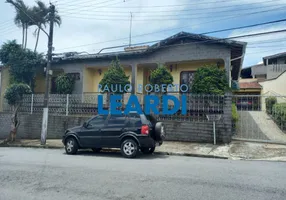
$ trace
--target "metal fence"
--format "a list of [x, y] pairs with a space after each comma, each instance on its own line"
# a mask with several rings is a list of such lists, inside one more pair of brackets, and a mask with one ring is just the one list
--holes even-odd
[[[85, 93], [83, 94], [62, 95], [58, 94], [50, 94], [49, 99], [49, 113], [52, 115], [60, 115], [73, 116], [75, 115], [88, 116], [97, 114], [98, 106], [98, 96], [103, 94], [103, 107], [108, 110], [108, 97], [106, 94], [94, 93]], [[157, 118], [164, 120], [192, 121], [207, 121], [207, 115], [215, 114], [218, 115], [223, 115], [224, 103], [224, 96], [212, 95], [201, 95], [185, 94], [186, 98], [186, 114], [182, 114], [181, 106], [177, 113], [173, 115], [157, 115]], [[43, 111], [44, 94], [34, 94], [30, 95], [25, 95], [21, 106], [19, 111], [25, 113], [42, 113]], [[125, 108], [131, 93], [123, 94], [122, 101], [122, 108]], [[138, 94], [136, 96], [141, 107], [144, 111], [144, 94]], [[5, 100], [3, 107], [4, 111], [11, 111], [11, 107], [7, 103]], [[182, 94], [178, 93], [173, 93], [169, 95], [175, 96], [182, 103]], [[174, 105], [173, 101], [168, 101], [168, 109], [172, 109]], [[159, 103], [158, 110], [161, 111], [163, 110], [162, 103]]]
[[269, 94], [267, 95], [234, 95], [233, 98], [233, 115], [236, 115], [234, 111], [235, 109], [237, 112], [237, 120], [233, 119], [233, 138], [241, 140], [273, 142], [282, 143], [286, 143], [286, 96], [282, 96], [278, 95]]

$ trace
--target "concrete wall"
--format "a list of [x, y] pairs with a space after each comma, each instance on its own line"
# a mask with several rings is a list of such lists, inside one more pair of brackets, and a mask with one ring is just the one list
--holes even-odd
[[269, 80], [263, 81], [265, 82], [260, 82], [260, 86], [261, 84], [263, 88], [263, 94], [268, 93], [275, 93], [281, 95], [285, 95], [286, 97], [286, 89], [285, 85], [286, 81], [286, 72], [285, 72], [279, 76], [275, 79]]
[[278, 64], [268, 65], [267, 68], [267, 79], [271, 79], [276, 78], [285, 71], [286, 71], [286, 64], [282, 63], [284, 64]]
[[[202, 122], [198, 121], [192, 121], [188, 122], [171, 120], [166, 120], [167, 131], [166, 140], [182, 141], [203, 142], [213, 142], [213, 134], [212, 123], [206, 120]], [[64, 116], [60, 116], [50, 115], [48, 121], [48, 139], [61, 139], [66, 129], [76, 126], [82, 125], [90, 117]], [[232, 110], [231, 106], [232, 100], [232, 96], [229, 92], [224, 96], [223, 115], [221, 119], [216, 126], [217, 142], [227, 143], [231, 142], [232, 130]], [[40, 139], [41, 128], [42, 122], [42, 114], [28, 114], [20, 113], [19, 115], [21, 124], [18, 130], [18, 138], [29, 139]], [[10, 131], [11, 119], [11, 113], [0, 112], [0, 139], [6, 138]]]
[[[83, 124], [85, 120], [89, 119], [85, 117], [56, 116], [49, 116], [48, 125], [48, 138], [51, 139], [61, 139], [66, 129], [71, 127], [76, 126]], [[19, 126], [17, 138], [28, 139], [40, 139], [42, 120], [42, 114], [20, 114], [20, 117], [21, 125]], [[0, 139], [6, 138], [9, 133], [10, 129], [11, 122], [10, 117], [11, 119], [11, 113], [2, 113], [4, 112], [0, 113]]]
[[[189, 122], [169, 121], [165, 121], [167, 133], [166, 140], [179, 141], [206, 142], [213, 143], [213, 133], [212, 122]], [[76, 126], [82, 125], [84, 121], [88, 119], [87, 117], [78, 117], [56, 116], [49, 116], [48, 125], [48, 139], [61, 139], [66, 129]], [[42, 118], [42, 115], [38, 114], [28, 115], [30, 114], [21, 114], [20, 116], [21, 124], [18, 130], [17, 138], [26, 139], [40, 139]], [[6, 138], [10, 130], [10, 121], [11, 113], [0, 113], [0, 139]], [[217, 141], [222, 142], [224, 133], [226, 132], [223, 122], [219, 122], [216, 126]]]

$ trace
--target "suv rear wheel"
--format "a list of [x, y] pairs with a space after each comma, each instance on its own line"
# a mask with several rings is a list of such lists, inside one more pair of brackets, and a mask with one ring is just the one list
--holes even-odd
[[141, 152], [144, 154], [151, 154], [155, 151], [155, 147], [151, 147], [153, 148], [141, 148]]
[[76, 154], [78, 150], [78, 144], [75, 138], [73, 137], [68, 137], [66, 140], [65, 145], [65, 149], [67, 154]]
[[155, 137], [156, 141], [161, 141], [165, 139], [165, 133], [166, 135], [165, 131], [165, 128], [163, 123], [161, 122], [157, 122], [155, 126]]
[[137, 142], [132, 139], [127, 139], [123, 140], [123, 141], [121, 145], [121, 152], [124, 157], [128, 158], [132, 158], [136, 157], [138, 150], [138, 146]]

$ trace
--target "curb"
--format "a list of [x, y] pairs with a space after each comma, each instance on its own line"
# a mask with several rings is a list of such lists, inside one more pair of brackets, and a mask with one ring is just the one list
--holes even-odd
[[43, 145], [34, 145], [18, 144], [4, 144], [6, 145], [1, 144], [0, 147], [0, 148], [3, 147], [15, 147], [30, 148], [37, 148], [52, 149], [63, 149], [64, 147], [55, 146]]
[[[179, 156], [196, 157], [208, 158], [223, 159], [230, 159], [227, 157], [222, 156], [206, 155], [201, 154], [183, 153], [167, 152], [163, 152], [159, 151], [160, 152], [154, 152], [155, 155], [170, 155]], [[30, 148], [35, 148], [52, 149], [64, 149], [64, 147], [55, 146], [45, 145], [38, 145], [20, 144], [7, 144], [5, 145], [1, 144], [0, 147], [13, 147]], [[120, 152], [119, 150], [115, 149], [104, 149], [101, 151], [106, 152]]]
[[181, 153], [165, 152], [156, 152], [153, 154], [164, 155], [169, 155], [182, 156], [195, 157], [208, 158], [223, 159], [229, 159], [228, 157], [220, 156], [209, 155], [199, 154], [185, 153]]

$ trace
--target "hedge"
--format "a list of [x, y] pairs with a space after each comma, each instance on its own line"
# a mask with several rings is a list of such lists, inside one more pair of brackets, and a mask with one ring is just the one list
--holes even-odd
[[239, 118], [238, 111], [237, 113], [237, 108], [235, 103], [232, 103], [232, 132], [235, 133], [236, 132], [235, 128], [236, 130], [236, 125], [238, 124], [236, 124]]
[[278, 104], [274, 104], [272, 108], [272, 116], [274, 120], [281, 129], [282, 130], [286, 129], [286, 103], [280, 103]]
[[277, 98], [275, 97], [269, 97], [265, 99], [266, 103], [266, 111], [268, 114], [272, 114], [272, 111], [273, 105], [277, 103]]

